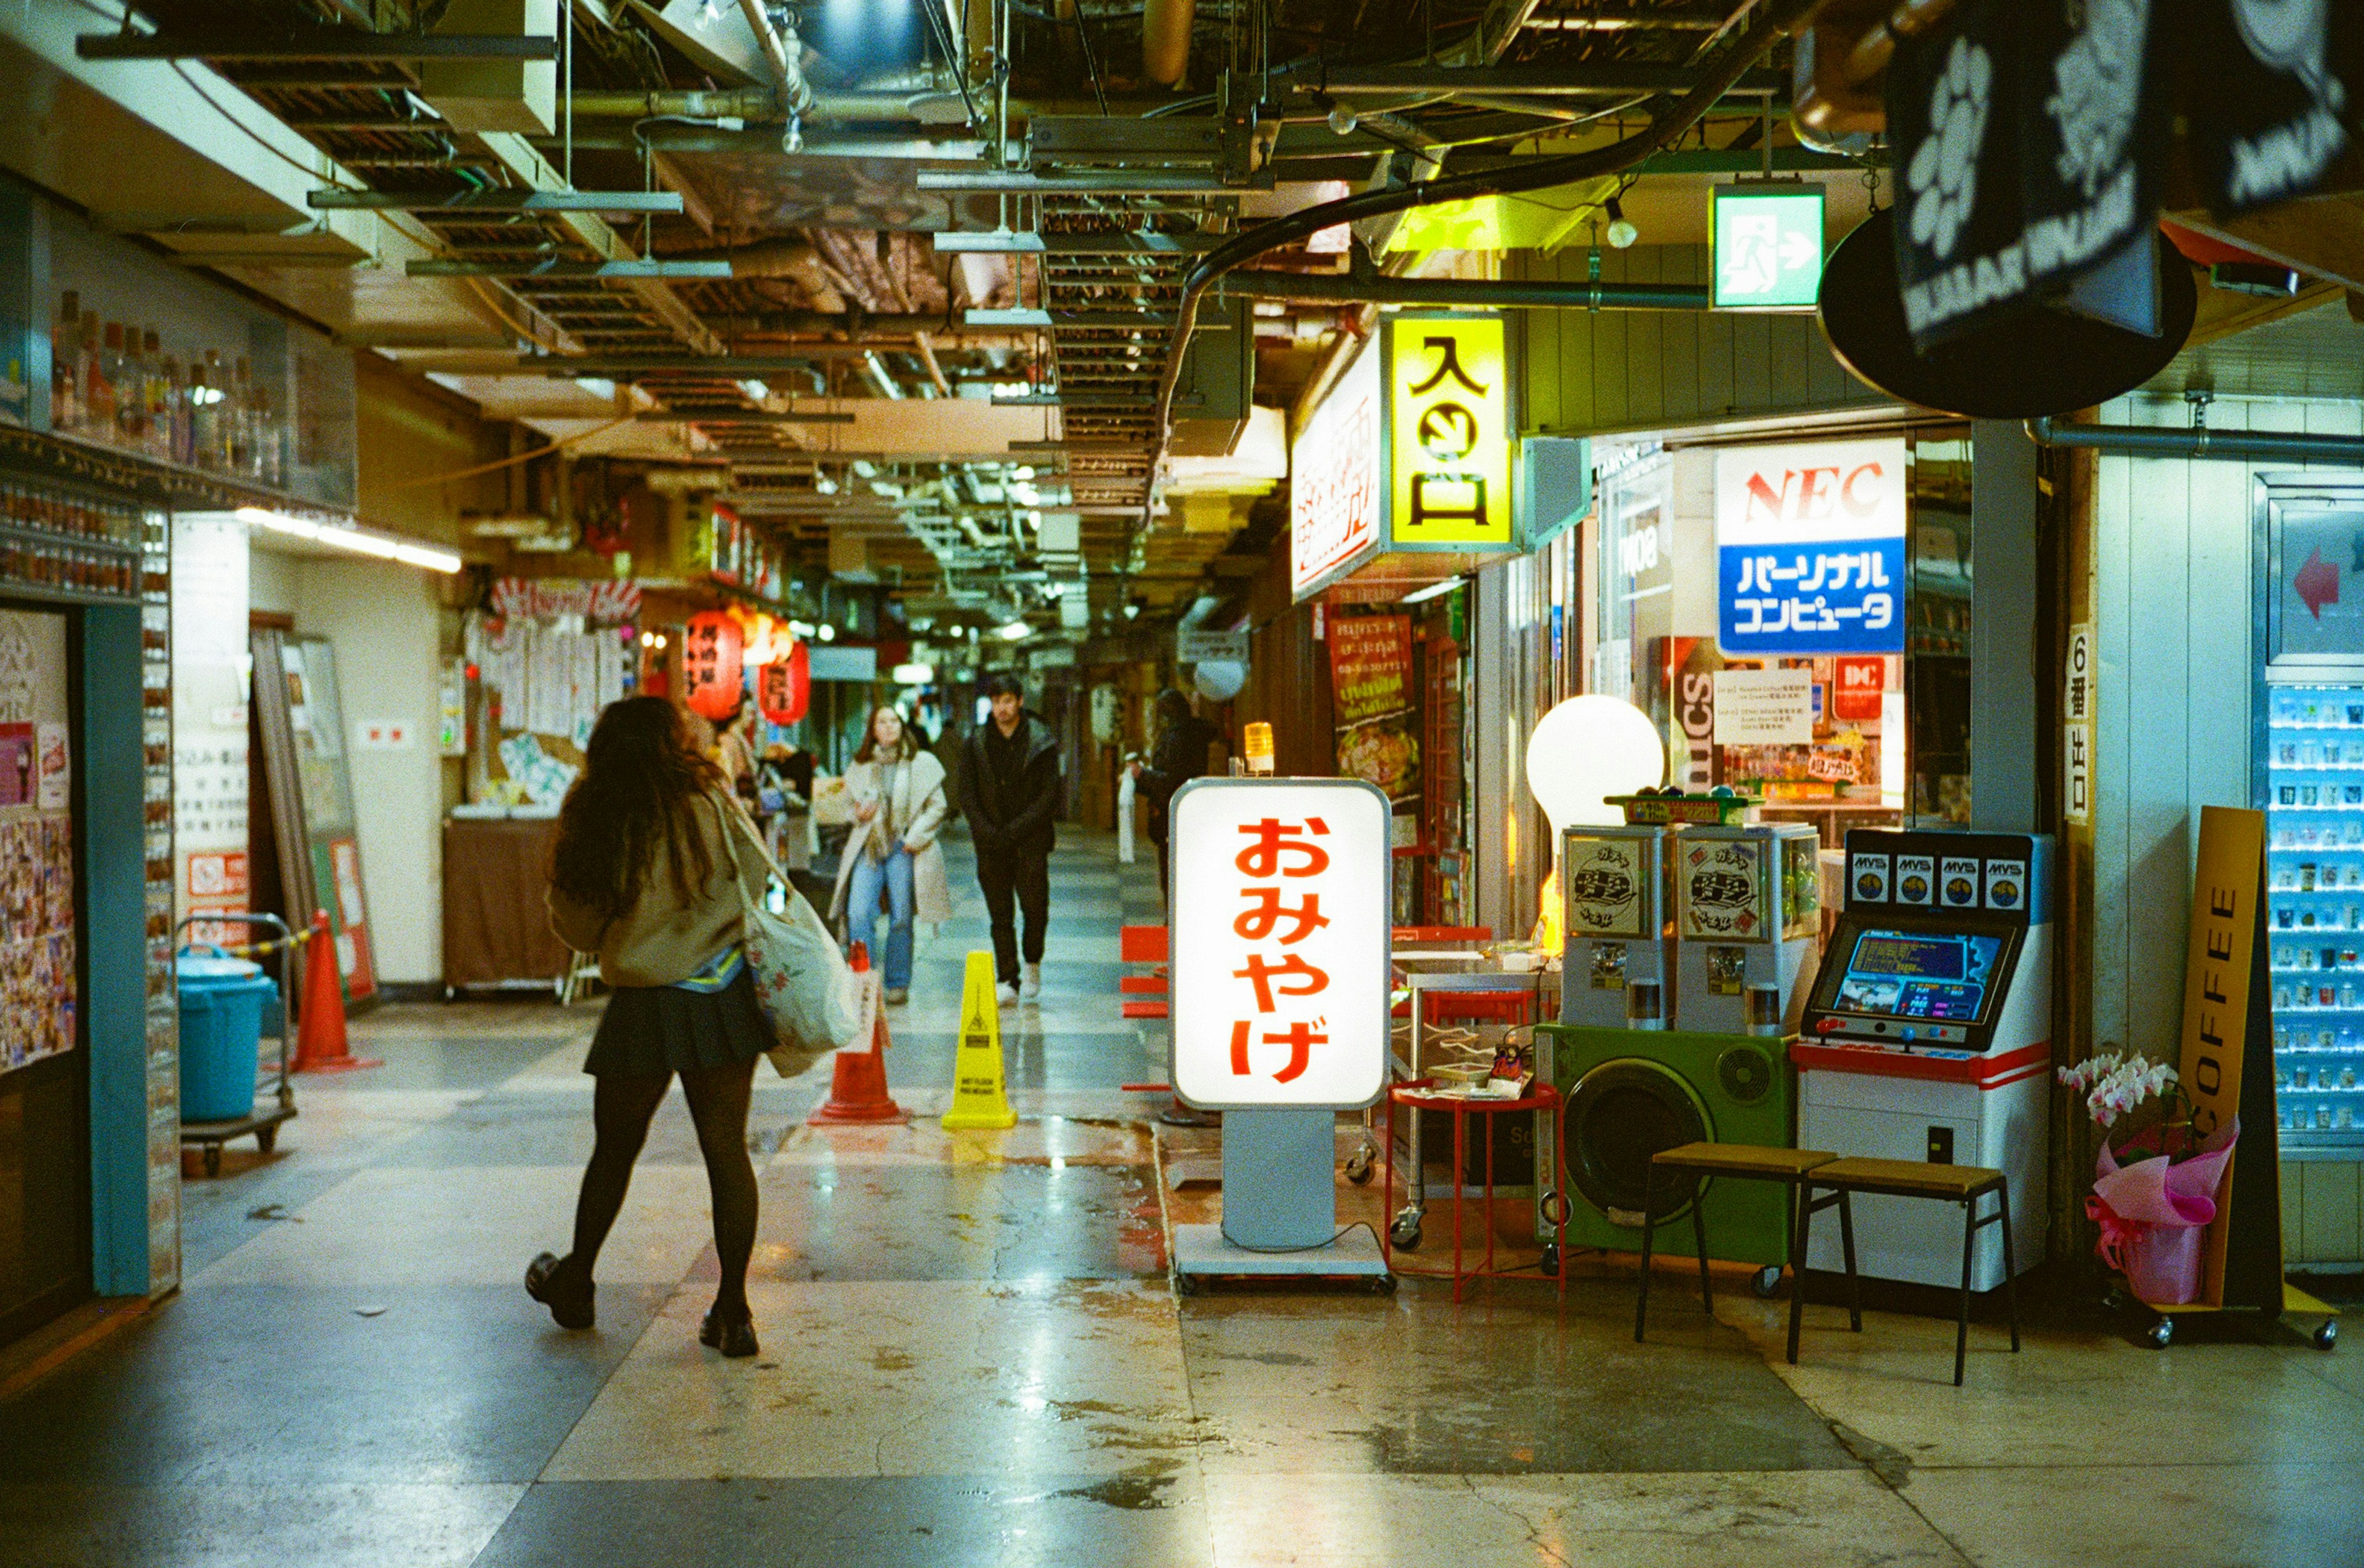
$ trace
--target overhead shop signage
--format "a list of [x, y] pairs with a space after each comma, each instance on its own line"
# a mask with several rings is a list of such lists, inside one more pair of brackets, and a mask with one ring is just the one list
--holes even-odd
[[1711, 305], [1718, 310], [1812, 310], [1818, 298], [1823, 259], [1824, 194], [1821, 185], [1797, 182], [1780, 184], [1741, 184], [1719, 186], [1712, 191], [1711, 216], [1713, 268]]
[[1178, 663], [1190, 664], [1228, 662], [1244, 663], [1249, 660], [1249, 633], [1245, 630], [1195, 628], [1177, 628], [1176, 659]]
[[1719, 568], [1718, 643], [1727, 655], [1798, 656], [1902, 652], [1906, 507], [1905, 450], [1901, 439], [1723, 449], [1716, 455], [1716, 514]]
[[1510, 450], [1509, 365], [1505, 323], [1501, 316], [1397, 316], [1387, 319], [1383, 376], [1388, 393], [1388, 531], [1392, 549], [1514, 548]]
[[1367, 341], [1300, 430], [1291, 449], [1291, 542], [1293, 594], [1299, 599], [1377, 551], [1382, 542], [1379, 422], [1382, 412], [1378, 351]]
[[2181, 116], [2207, 206], [2224, 217], [2318, 192], [2364, 126], [2364, 7], [2325, 0], [2100, 0], [2080, 6], [2025, 6], [2012, 0], [1963, 0], [1935, 28], [1899, 40], [1886, 80], [1886, 116], [1899, 180], [1896, 260], [1906, 319], [1915, 348], [1924, 350], [2028, 303], [2041, 303], [2147, 335], [2161, 331], [2154, 237], [2170, 124]]
[[1399, 313], [1387, 317], [1376, 343], [1366, 347], [1302, 428], [1292, 449], [1292, 584], [1299, 601], [1388, 552], [1511, 553], [1523, 549], [1511, 461], [1511, 360], [1505, 322], [1500, 315]]

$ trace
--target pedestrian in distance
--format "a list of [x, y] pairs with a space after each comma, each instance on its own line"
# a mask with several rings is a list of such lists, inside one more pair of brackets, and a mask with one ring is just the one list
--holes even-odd
[[[990, 917], [1000, 997], [1006, 1004], [1039, 997], [1048, 904], [1048, 858], [1055, 844], [1054, 817], [1060, 795], [1061, 768], [1055, 739], [1042, 717], [1024, 707], [1022, 687], [1014, 676], [1000, 673], [987, 684], [991, 715], [964, 742], [960, 784], [961, 806], [972, 830], [980, 884]], [[1024, 916], [1022, 975], [1017, 915]]]
[[1167, 688], [1160, 692], [1154, 702], [1157, 729], [1147, 762], [1131, 763], [1131, 771], [1147, 803], [1147, 834], [1156, 851], [1162, 898], [1168, 894], [1168, 823], [1171, 799], [1185, 783], [1213, 772], [1212, 751], [1224, 739], [1220, 729], [1193, 712], [1189, 699], [1178, 690]]
[[872, 943], [883, 890], [888, 908], [889, 927], [883, 964], [884, 1000], [890, 1006], [906, 1003], [912, 973], [915, 918], [939, 922], [951, 917], [951, 901], [939, 836], [949, 812], [943, 766], [890, 705], [875, 707], [845, 781], [855, 821], [840, 860], [831, 918], [845, 918], [848, 940]]
[[598, 955], [602, 979], [612, 989], [584, 1067], [594, 1078], [595, 1148], [583, 1178], [569, 1255], [540, 1254], [527, 1269], [526, 1288], [567, 1329], [594, 1326], [596, 1259], [621, 1206], [650, 1123], [675, 1073], [680, 1076], [708, 1172], [720, 1275], [716, 1299], [700, 1329], [699, 1341], [732, 1358], [757, 1354], [758, 1343], [744, 1289], [759, 1202], [746, 1139], [754, 1063], [779, 1040], [761, 1008], [742, 948], [742, 897], [760, 904], [768, 874], [742, 811], [716, 764], [699, 752], [678, 708], [663, 696], [630, 696], [608, 706], [586, 744], [585, 770], [562, 804], [547, 900], [552, 930], [574, 950]]

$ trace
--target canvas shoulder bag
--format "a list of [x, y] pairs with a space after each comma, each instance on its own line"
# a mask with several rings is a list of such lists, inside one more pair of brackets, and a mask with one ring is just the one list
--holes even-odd
[[775, 915], [747, 894], [744, 878], [734, 874], [742, 907], [742, 946], [761, 1006], [778, 1036], [781, 1044], [767, 1054], [782, 1076], [797, 1076], [825, 1053], [858, 1045], [866, 1018], [862, 980], [851, 969], [824, 922], [772, 859], [742, 813], [717, 800], [728, 834], [742, 839], [786, 891], [786, 911]]

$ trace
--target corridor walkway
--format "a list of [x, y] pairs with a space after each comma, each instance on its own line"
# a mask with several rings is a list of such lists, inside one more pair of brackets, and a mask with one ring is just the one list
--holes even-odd
[[1160, 1042], [1116, 1018], [1116, 925], [1157, 917], [1154, 867], [1117, 868], [1108, 840], [1063, 835], [1043, 1002], [1004, 1018], [1017, 1130], [948, 1137], [927, 1118], [946, 1105], [963, 957], [987, 937], [964, 846], [952, 845], [960, 917], [921, 947], [912, 1006], [898, 1013], [888, 1072], [910, 1128], [812, 1130], [803, 1121], [824, 1082], [761, 1077], [753, 1128], [764, 1202], [752, 1294], [764, 1354], [727, 1363], [694, 1341], [713, 1279], [703, 1173], [677, 1094], [661, 1115], [603, 1264], [596, 1332], [560, 1333], [518, 1284], [526, 1259], [563, 1241], [589, 1134], [590, 1082], [578, 1068], [594, 1012], [529, 1002], [388, 1007], [355, 1028], [380, 1070], [301, 1083], [302, 1112], [272, 1161], [235, 1151], [219, 1180], [189, 1182], [185, 1289], [0, 1405], [0, 1563], [298, 1568], [770, 1568], [774, 1565], [1728, 1564], [1776, 1568], [1873, 1565], [2364, 1563], [2364, 1356], [2281, 1340], [2147, 1350], [2097, 1327], [2038, 1329], [2014, 1359], [1994, 1333], [1974, 1333], [1968, 1385], [1950, 1387], [1951, 1323], [1877, 1315], [1858, 1339], [1832, 1310], [1812, 1311], [1802, 1365], [1779, 1363], [1779, 1307], [1726, 1292], [1713, 1323], [1669, 1289], [1645, 1347], [1631, 1341], [1631, 1273], [1583, 1258], [1564, 1304], [1540, 1283], [1506, 1284], [1457, 1308], [1442, 1287], [1410, 1278], [1397, 1296], [1213, 1294], [1177, 1303], [1168, 1284], [1154, 1102], [1120, 1085], [1165, 1076]]

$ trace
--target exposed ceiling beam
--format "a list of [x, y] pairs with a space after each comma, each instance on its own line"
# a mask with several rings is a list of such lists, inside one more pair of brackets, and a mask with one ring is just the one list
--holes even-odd
[[438, 60], [558, 61], [560, 52], [556, 38], [530, 36], [427, 35], [370, 33], [355, 29], [304, 28], [273, 37], [246, 29], [175, 32], [84, 34], [74, 39], [77, 57], [95, 61], [169, 61], [196, 59], [217, 63]]
[[315, 190], [307, 194], [308, 206], [319, 210], [389, 210], [422, 213], [551, 214], [554, 215], [622, 213], [679, 216], [684, 210], [683, 197], [672, 191], [591, 192], [565, 190], [478, 189], [439, 195], [339, 188]]

